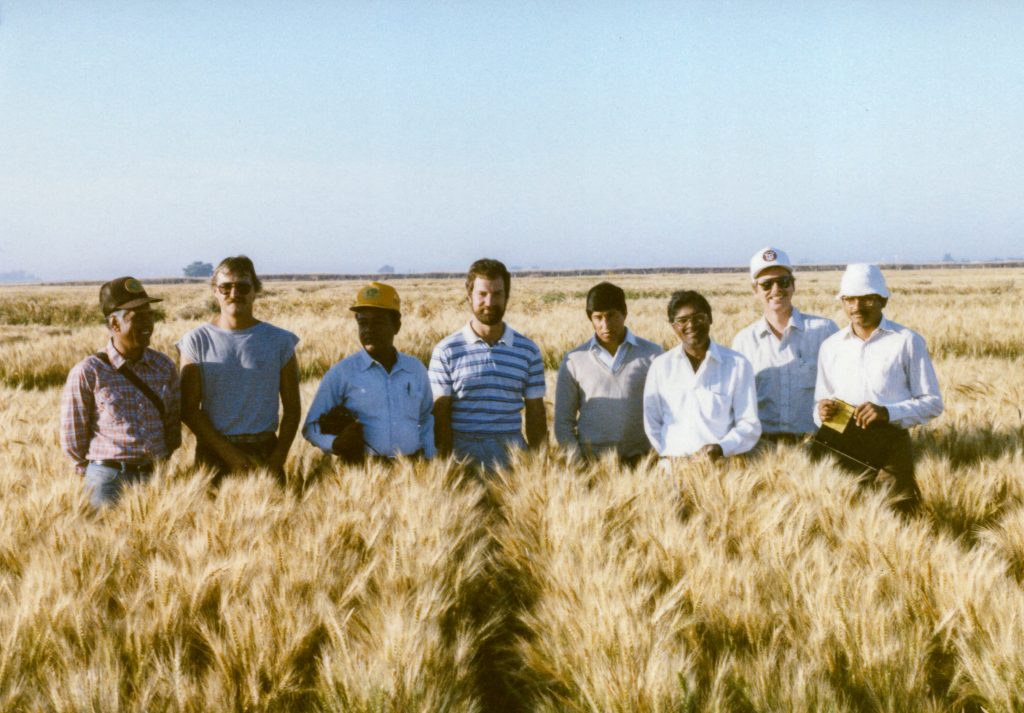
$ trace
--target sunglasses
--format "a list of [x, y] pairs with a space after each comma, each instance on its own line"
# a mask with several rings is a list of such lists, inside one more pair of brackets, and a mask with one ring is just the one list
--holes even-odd
[[770, 278], [758, 281], [757, 284], [763, 291], [768, 292], [772, 290], [776, 285], [781, 289], [788, 289], [792, 287], [794, 283], [794, 278], [790, 276], [782, 276], [774, 278]]
[[223, 282], [216, 284], [215, 287], [219, 293], [226, 296], [231, 294], [232, 289], [240, 295], [247, 295], [252, 291], [253, 287], [252, 283], [248, 282]]

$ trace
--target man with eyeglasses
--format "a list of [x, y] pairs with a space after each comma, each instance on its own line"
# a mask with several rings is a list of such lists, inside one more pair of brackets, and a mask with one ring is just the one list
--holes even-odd
[[179, 381], [173, 361], [167, 356], [148, 347], [154, 329], [154, 315], [149, 305], [162, 299], [149, 297], [139, 280], [125, 276], [106, 283], [100, 288], [100, 304], [110, 336], [104, 348], [75, 365], [68, 375], [61, 397], [61, 447], [84, 478], [91, 505], [98, 507], [114, 503], [126, 484], [148, 481], [157, 461], [168, 458], [181, 443]]
[[[340, 456], [345, 462], [361, 462], [367, 455], [385, 458], [420, 455], [430, 459], [435, 453], [432, 391], [426, 368], [418, 359], [396, 350], [394, 340], [401, 327], [401, 308], [399, 294], [391, 285], [372, 281], [360, 289], [350, 309], [354, 314], [361, 350], [340, 361], [326, 373], [311, 404], [303, 429], [303, 437], [325, 452]], [[331, 412], [343, 408], [344, 425], [325, 424]]]
[[[299, 376], [295, 348], [299, 340], [295, 334], [256, 319], [253, 308], [255, 298], [262, 286], [251, 260], [244, 255], [224, 259], [216, 268], [210, 280], [220, 313], [211, 321], [187, 333], [177, 344], [180, 355], [182, 391], [182, 418], [197, 437], [196, 464], [213, 468], [215, 486], [225, 473], [267, 466], [283, 484], [285, 460], [300, 423]], [[279, 404], [283, 407], [279, 423]]]
[[763, 432], [762, 438], [771, 441], [795, 442], [816, 430], [813, 415], [818, 353], [823, 341], [839, 330], [831, 319], [803, 313], [792, 305], [796, 280], [789, 256], [778, 248], [766, 247], [753, 254], [750, 263], [752, 289], [762, 311], [762, 317], [743, 329], [733, 339], [732, 348], [745, 356], [753, 364], [758, 401], [758, 413]]
[[644, 418], [645, 430], [653, 446], [662, 457], [703, 456], [714, 460], [747, 452], [755, 446], [761, 433], [757, 410], [757, 398], [752, 366], [744, 356], [710, 340], [710, 328], [713, 322], [711, 307], [701, 294], [689, 290], [672, 293], [667, 310], [669, 322], [680, 344], [655, 359], [647, 375], [644, 394]]
[[939, 416], [944, 408], [938, 382], [924, 339], [917, 333], [883, 317], [890, 294], [883, 275], [877, 264], [850, 264], [843, 275], [838, 296], [851, 323], [825, 341], [820, 350], [815, 395], [816, 404], [815, 421], [819, 424], [834, 417], [844, 403], [853, 407], [852, 419], [858, 427], [874, 431], [890, 442], [885, 463], [877, 472], [876, 481], [891, 483], [901, 497], [900, 508], [911, 513], [917, 507], [920, 495], [914, 476], [914, 457], [908, 428], [925, 423]]

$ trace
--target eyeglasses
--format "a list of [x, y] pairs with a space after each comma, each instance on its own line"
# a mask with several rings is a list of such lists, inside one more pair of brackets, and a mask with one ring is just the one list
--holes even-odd
[[215, 287], [219, 293], [226, 296], [231, 294], [232, 289], [240, 295], [247, 295], [252, 291], [253, 287], [252, 283], [248, 282], [223, 282], [216, 284]]
[[761, 280], [756, 283], [763, 291], [770, 292], [776, 285], [781, 289], [788, 289], [792, 287], [794, 283], [794, 278], [790, 276], [780, 276], [778, 277]]
[[710, 324], [712, 318], [707, 313], [699, 312], [683, 316], [679, 316], [670, 321], [672, 324], [680, 327], [684, 327], [691, 324], [697, 327], [706, 326]]

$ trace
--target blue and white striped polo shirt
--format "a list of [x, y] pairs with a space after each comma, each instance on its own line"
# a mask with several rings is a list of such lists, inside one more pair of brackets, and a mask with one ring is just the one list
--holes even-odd
[[540, 350], [535, 343], [506, 325], [502, 337], [492, 346], [475, 333], [468, 323], [463, 329], [445, 338], [434, 347], [429, 368], [429, 375], [434, 399], [449, 395], [452, 399], [452, 428], [454, 432], [480, 434], [512, 434], [521, 432], [521, 412], [525, 399], [543, 398], [545, 391], [544, 366]]

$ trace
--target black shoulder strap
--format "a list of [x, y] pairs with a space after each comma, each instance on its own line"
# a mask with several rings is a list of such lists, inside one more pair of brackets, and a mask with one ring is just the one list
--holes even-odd
[[[139, 376], [129, 369], [126, 361], [117, 371], [121, 374], [138, 389], [147, 399], [151, 401], [159, 413], [161, 417], [165, 417], [165, 408], [162, 401]], [[96, 356], [102, 360], [105, 364], [112, 365], [106, 352], [96, 352]]]

